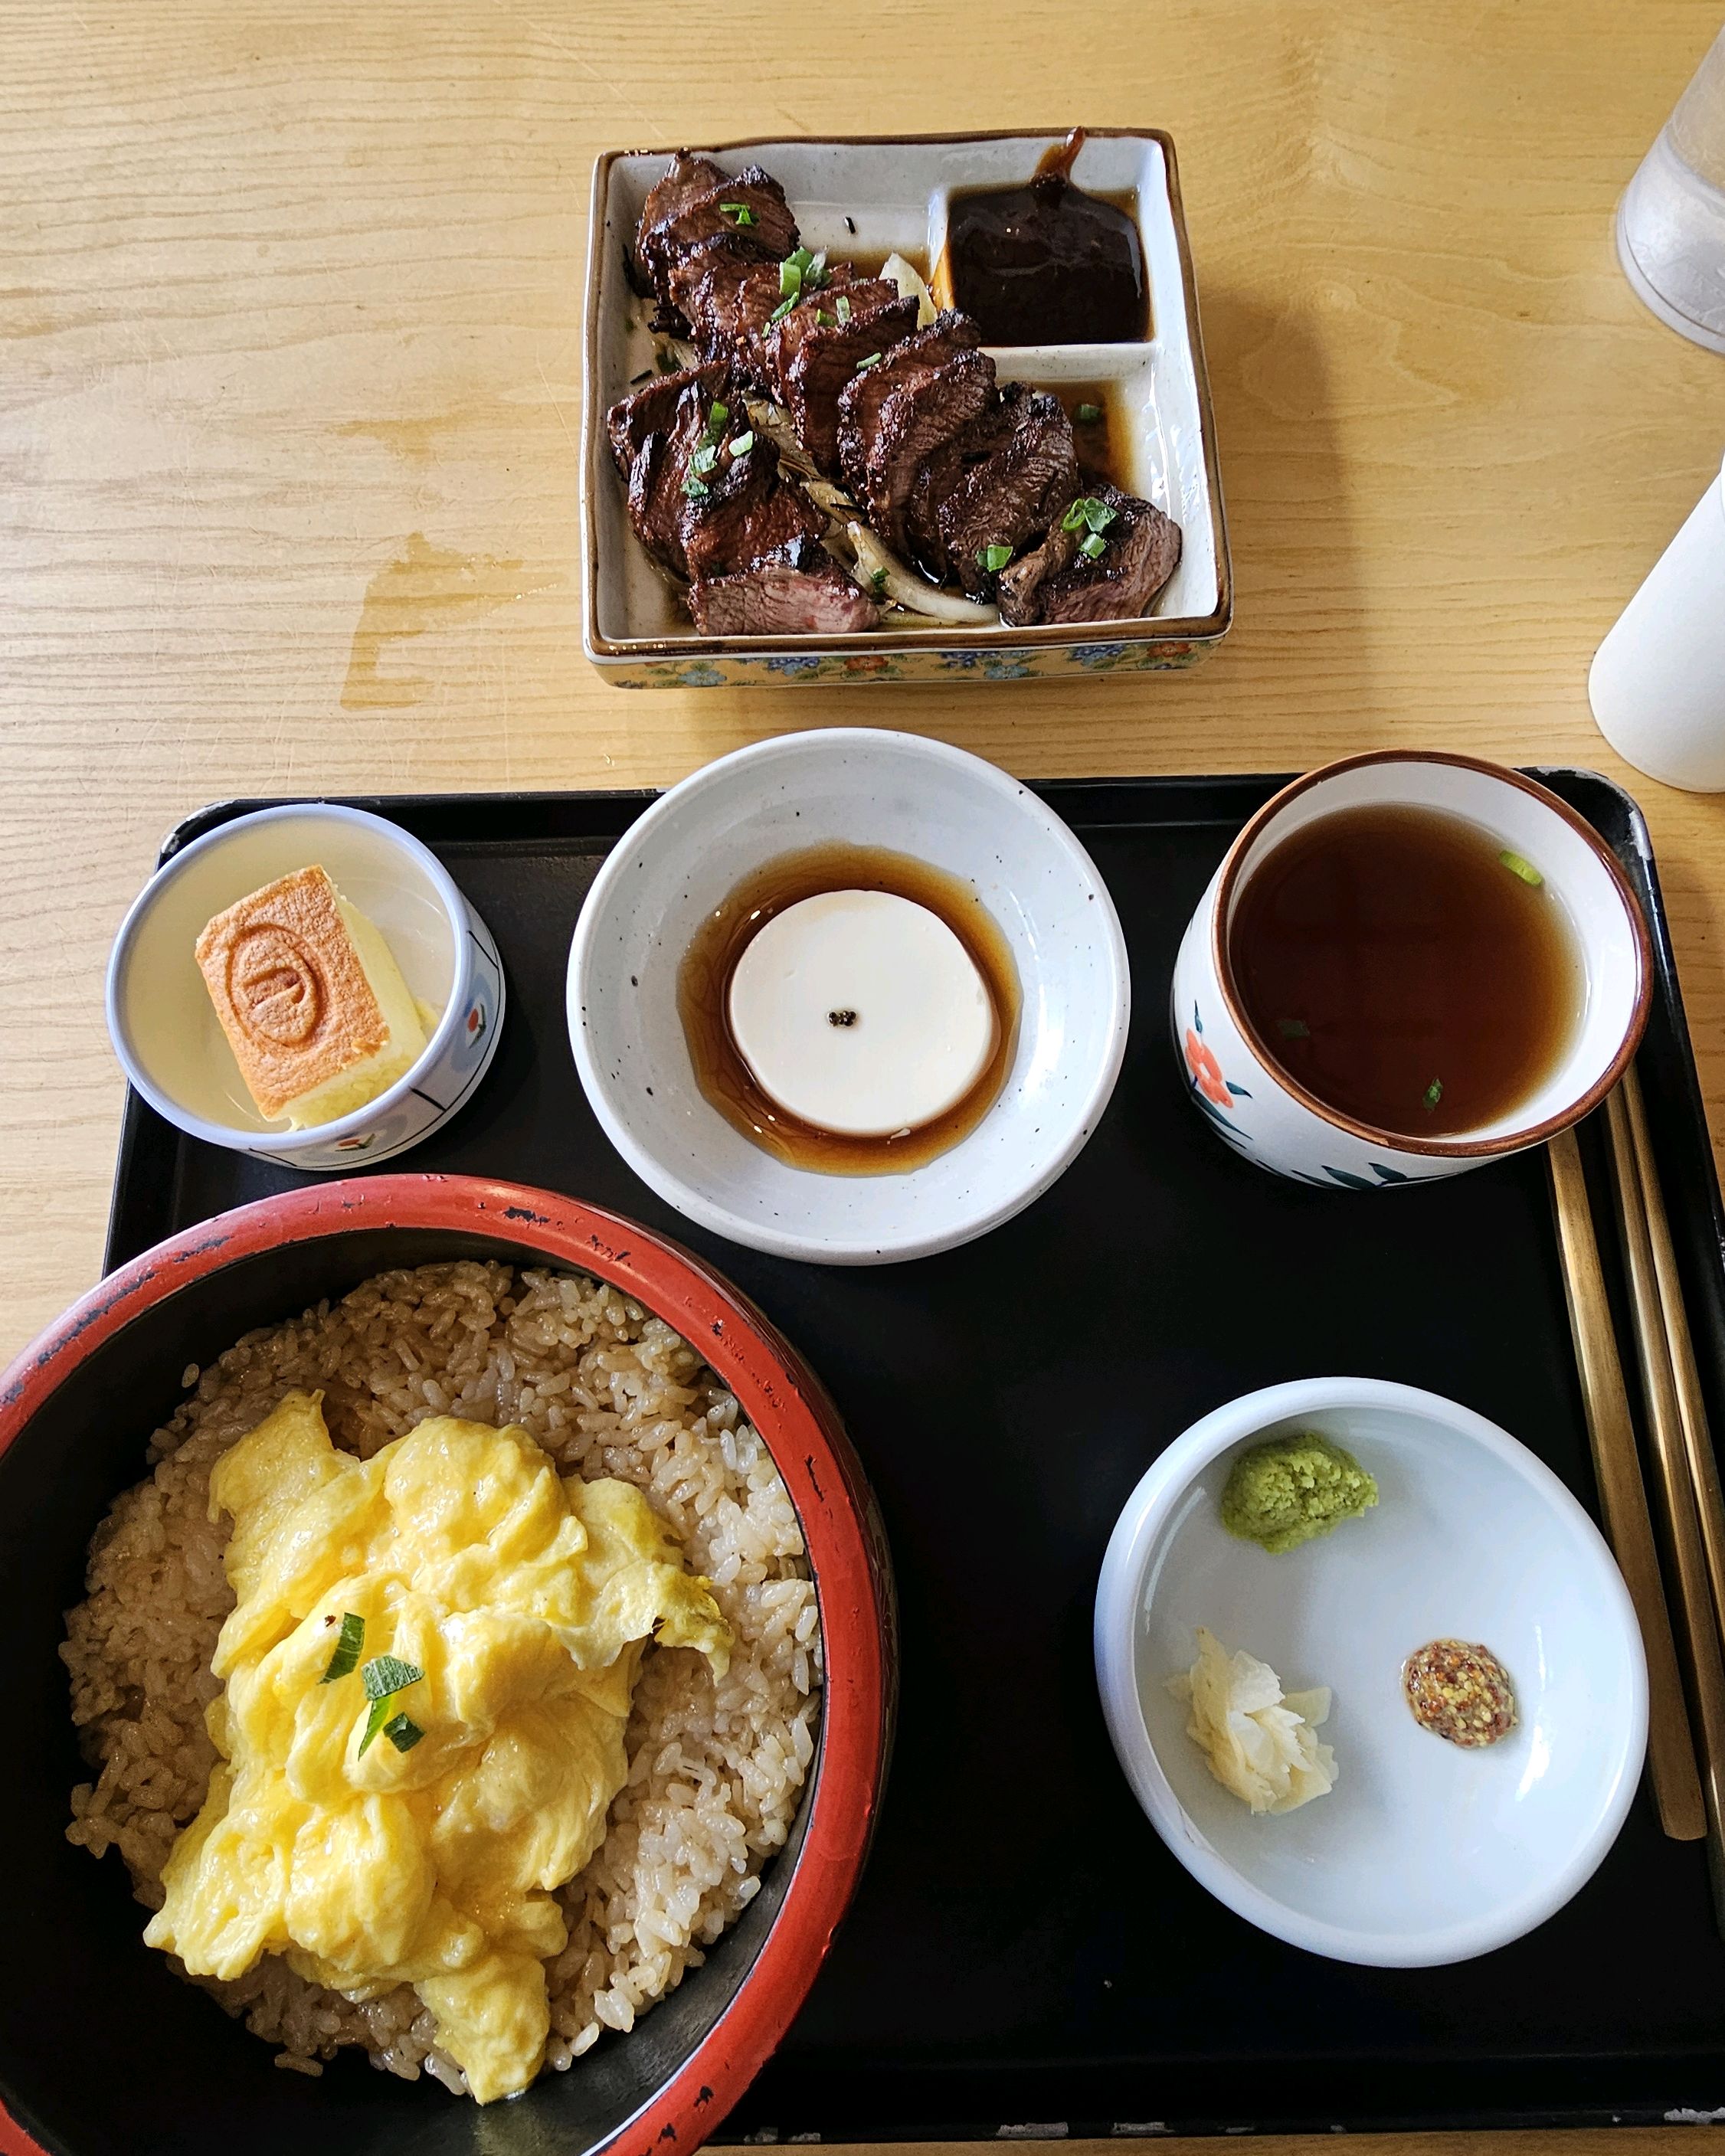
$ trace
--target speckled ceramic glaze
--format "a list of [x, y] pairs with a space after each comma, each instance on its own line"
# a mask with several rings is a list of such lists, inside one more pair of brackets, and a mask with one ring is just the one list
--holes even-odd
[[[1150, 294], [1149, 335], [1128, 342], [1000, 347], [992, 352], [999, 377], [1057, 389], [1062, 382], [1107, 382], [1121, 418], [1126, 483], [1172, 515], [1183, 528], [1182, 562], [1142, 620], [968, 629], [888, 618], [878, 629], [855, 634], [721, 638], [699, 634], [633, 534], [603, 423], [607, 408], [655, 364], [650, 308], [629, 286], [624, 257], [647, 194], [670, 163], [670, 150], [606, 152], [595, 167], [590, 226], [582, 455], [585, 650], [615, 685], [649, 687], [877, 683], [921, 677], [958, 684], [1186, 667], [1219, 642], [1231, 621], [1231, 576], [1210, 397], [1173, 141], [1159, 130], [1089, 129], [1072, 174], [1079, 187], [1135, 198]], [[932, 266], [940, 262], [954, 192], [1026, 181], [1064, 130], [898, 138], [768, 139], [693, 146], [730, 173], [757, 163], [782, 182], [809, 247], [869, 258], [898, 249]]]
[[[320, 802], [267, 809], [220, 825], [166, 861], [133, 905], [116, 940], [107, 974], [107, 1017], [115, 1049], [131, 1082], [160, 1114], [193, 1137], [294, 1169], [338, 1173], [403, 1154], [448, 1121], [475, 1091], [496, 1050], [506, 1007], [503, 971], [490, 932], [434, 854], [401, 828], [369, 813]], [[195, 961], [196, 937], [215, 913], [281, 875], [314, 864], [324, 865], [340, 891], [381, 930], [414, 997], [437, 1015], [418, 1060], [373, 1101], [345, 1116], [302, 1132], [264, 1120], [248, 1092]]]
[[[568, 1019], [577, 1069], [602, 1127], [632, 1168], [665, 1199], [704, 1227], [749, 1246], [817, 1263], [871, 1264], [920, 1256], [972, 1240], [1022, 1209], [1056, 1180], [1086, 1142], [1111, 1095], [1125, 1050], [1130, 1002], [1127, 958], [1116, 911], [1096, 868], [1072, 833], [1027, 788], [984, 762], [939, 742], [886, 731], [832, 729], [762, 742], [715, 762], [667, 793], [624, 837], [596, 879], [574, 933], [568, 976]], [[951, 1150], [906, 1173], [859, 1177], [793, 1168], [745, 1137], [701, 1094], [677, 1009], [677, 974], [697, 927], [742, 879], [781, 855], [833, 841], [886, 847], [929, 863], [970, 883], [1009, 943], [1023, 998], [1015, 1054], [999, 1097], [974, 1130]]]
[[[1170, 1009], [1174, 1045], [1190, 1099], [1219, 1137], [1245, 1158], [1271, 1172], [1328, 1188], [1378, 1189], [1447, 1176], [1542, 1142], [1588, 1114], [1618, 1081], [1641, 1038], [1651, 996], [1651, 949], [1640, 907], [1605, 843], [1556, 795], [1521, 774], [1461, 756], [1386, 753], [1347, 759], [1295, 781], [1248, 823], [1218, 870], [1187, 928], [1176, 964]], [[1568, 1051], [1538, 1091], [1508, 1116], [1480, 1129], [1431, 1140], [1374, 1130], [1324, 1105], [1285, 1072], [1251, 1025], [1235, 992], [1228, 952], [1228, 932], [1243, 885], [1280, 842], [1323, 815], [1368, 804], [1424, 807], [1468, 819], [1538, 868], [1573, 927], [1586, 975], [1586, 1004]]]

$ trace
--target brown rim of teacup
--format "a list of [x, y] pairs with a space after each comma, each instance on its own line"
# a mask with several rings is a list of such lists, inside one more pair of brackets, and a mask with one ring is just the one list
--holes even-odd
[[[1446, 752], [1392, 750], [1367, 752], [1332, 762], [1294, 780], [1258, 810], [1237, 836], [1224, 860], [1211, 930], [1212, 955], [1222, 998], [1236, 1027], [1291, 1096], [1327, 1123], [1374, 1146], [1414, 1154], [1443, 1158], [1486, 1158], [1527, 1148], [1577, 1123], [1601, 1103], [1620, 1081], [1640, 1042], [1651, 1004], [1652, 947], [1643, 910], [1618, 860], [1598, 833], [1554, 793], [1520, 772], [1481, 759]], [[1574, 1105], [1542, 1123], [1491, 1138], [1420, 1138], [1366, 1125], [1330, 1106], [1296, 1081], [1250, 1022], [1235, 991], [1225, 930], [1242, 862], [1255, 839], [1291, 801], [1318, 783], [1356, 768], [1394, 763], [1447, 765], [1481, 773], [1527, 793], [1566, 823], [1597, 856], [1616, 887], [1633, 929], [1636, 948], [1637, 978], [1633, 1012], [1623, 1040], [1605, 1072]]]

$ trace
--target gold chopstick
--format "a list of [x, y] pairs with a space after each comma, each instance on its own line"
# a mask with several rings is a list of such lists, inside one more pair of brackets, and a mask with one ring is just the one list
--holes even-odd
[[1652, 1260], [1692, 1485], [1697, 1502], [1702, 1543], [1718, 1621], [1725, 1627], [1725, 1504], [1683, 1298], [1666, 1209], [1663, 1200], [1638, 1073], [1632, 1064], [1621, 1083], [1648, 1227]]
[[1552, 1138], [1548, 1151], [1565, 1291], [1595, 1474], [1605, 1528], [1639, 1620], [1648, 1667], [1650, 1703], [1649, 1761], [1656, 1807], [1666, 1835], [1678, 1840], [1698, 1840], [1707, 1831], [1707, 1823], [1636, 1443], [1579, 1147], [1573, 1130]]
[[1698, 1763], [1707, 1815], [1707, 1849], [1717, 1924], [1725, 1934], [1725, 1658], [1707, 1572], [1696, 1496], [1691, 1479], [1653, 1258], [1647, 1215], [1626, 1104], [1620, 1087], [1606, 1101], [1611, 1178], [1625, 1260], [1654, 1467], [1677, 1578], [1678, 1605], [1690, 1665], [1699, 1738]]

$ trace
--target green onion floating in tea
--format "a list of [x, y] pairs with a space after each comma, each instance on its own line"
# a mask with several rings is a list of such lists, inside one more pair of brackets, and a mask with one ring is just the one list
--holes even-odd
[[1283, 1039], [1292, 1040], [1311, 1038], [1310, 1029], [1306, 1022], [1295, 1019], [1284, 1019], [1277, 1021], [1277, 1029]]
[[1440, 1079], [1434, 1078], [1426, 1089], [1423, 1097], [1423, 1105], [1426, 1111], [1430, 1112], [1436, 1109], [1443, 1097], [1444, 1087]]
[[752, 227], [757, 222], [755, 214], [747, 203], [740, 202], [721, 203], [719, 208], [721, 213], [732, 218], [737, 228]]
[[348, 1675], [356, 1668], [363, 1645], [366, 1620], [357, 1613], [347, 1612], [343, 1614], [337, 1643], [321, 1683], [332, 1682]]
[[1501, 865], [1532, 888], [1543, 887], [1543, 878], [1541, 873], [1522, 857], [1512, 851], [1506, 850], [1499, 853], [1498, 859]]
[[1094, 403], [1081, 403], [1076, 408], [1074, 417], [1076, 422], [1082, 424], [1094, 424], [1102, 418], [1101, 408]]
[[977, 564], [988, 573], [996, 573], [1008, 566], [1012, 557], [1012, 549], [1005, 545], [993, 543], [978, 549], [976, 555]]

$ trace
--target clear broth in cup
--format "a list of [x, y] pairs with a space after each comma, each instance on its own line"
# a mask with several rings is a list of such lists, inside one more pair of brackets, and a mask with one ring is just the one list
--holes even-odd
[[1388, 1133], [1415, 1137], [1452, 1137], [1507, 1117], [1538, 1092], [1570, 1049], [1585, 1007], [1586, 976], [1577, 939], [1564, 910], [1538, 870], [1480, 827], [1458, 816], [1421, 808], [1365, 806], [1321, 817], [1277, 844], [1245, 882], [1227, 932], [1228, 955], [1239, 999], [1263, 1050], [1310, 1095], [1348, 1117]]

